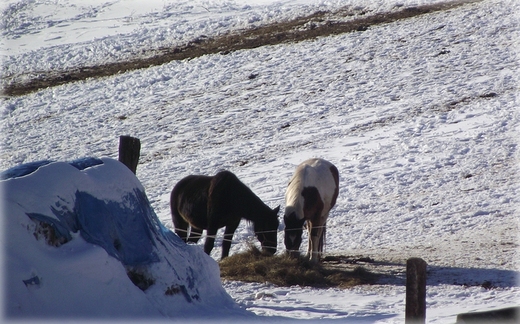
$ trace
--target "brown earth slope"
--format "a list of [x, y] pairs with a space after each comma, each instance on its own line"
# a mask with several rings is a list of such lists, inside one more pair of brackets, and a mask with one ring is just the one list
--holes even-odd
[[477, 2], [480, 0], [457, 0], [448, 2], [405, 8], [394, 12], [369, 15], [365, 13], [357, 14], [360, 18], [345, 20], [345, 17], [355, 16], [351, 11], [345, 9], [334, 12], [317, 12], [293, 20], [278, 22], [255, 28], [233, 32], [212, 38], [198, 38], [182, 46], [162, 49], [153, 53], [145, 53], [141, 56], [125, 61], [99, 65], [80, 67], [68, 70], [42, 72], [36, 77], [20, 83], [8, 76], [3, 78], [6, 85], [3, 90], [3, 94], [9, 96], [18, 96], [33, 92], [40, 89], [92, 78], [108, 76], [129, 71], [163, 64], [172, 61], [193, 58], [208, 54], [224, 54], [243, 49], [250, 49], [262, 46], [301, 41], [323, 36], [366, 30], [372, 26], [396, 21], [438, 11], [448, 10], [465, 4]]

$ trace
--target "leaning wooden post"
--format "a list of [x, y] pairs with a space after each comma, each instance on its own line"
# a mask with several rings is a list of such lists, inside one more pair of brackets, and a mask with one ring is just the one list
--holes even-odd
[[406, 290], [405, 323], [425, 323], [426, 315], [426, 272], [427, 264], [423, 259], [417, 258], [411, 258], [407, 260], [406, 277]]
[[139, 139], [129, 136], [120, 136], [119, 147], [119, 161], [126, 165], [135, 175], [139, 159], [140, 153], [141, 144]]

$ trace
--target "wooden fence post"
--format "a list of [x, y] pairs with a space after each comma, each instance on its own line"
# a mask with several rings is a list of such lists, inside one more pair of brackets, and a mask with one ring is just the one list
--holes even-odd
[[425, 323], [426, 315], [426, 272], [427, 264], [423, 259], [417, 258], [411, 258], [407, 260], [406, 277], [406, 290], [405, 323]]
[[135, 175], [139, 159], [140, 153], [141, 144], [139, 139], [129, 136], [120, 136], [119, 147], [119, 161], [126, 165]]

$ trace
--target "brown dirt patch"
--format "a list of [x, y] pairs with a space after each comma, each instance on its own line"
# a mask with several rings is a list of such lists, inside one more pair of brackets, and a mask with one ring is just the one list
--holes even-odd
[[6, 85], [3, 90], [4, 95], [11, 96], [18, 96], [33, 92], [43, 88], [61, 85], [71, 82], [94, 78], [109, 76], [128, 71], [160, 65], [171, 61], [195, 58], [208, 54], [225, 54], [239, 50], [256, 48], [262, 46], [301, 41], [337, 34], [366, 30], [372, 26], [396, 21], [438, 11], [448, 10], [469, 3], [477, 2], [481, 0], [456, 0], [442, 3], [406, 8], [393, 12], [370, 15], [358, 13], [359, 18], [344, 20], [348, 17], [355, 15], [352, 11], [344, 9], [333, 12], [322, 11], [288, 21], [277, 22], [259, 27], [226, 34], [214, 38], [204, 37], [197, 38], [183, 46], [162, 49], [143, 53], [142, 56], [125, 61], [100, 65], [80, 67], [68, 70], [58, 71], [42, 71], [37, 77], [24, 82], [18, 82], [4, 78]]

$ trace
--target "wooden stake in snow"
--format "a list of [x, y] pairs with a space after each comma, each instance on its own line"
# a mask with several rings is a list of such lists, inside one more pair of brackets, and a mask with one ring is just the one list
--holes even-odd
[[120, 136], [119, 149], [119, 161], [126, 165], [135, 175], [139, 159], [140, 153], [141, 144], [139, 139], [129, 136]]
[[406, 295], [405, 318], [405, 323], [425, 323], [426, 313], [426, 273], [427, 263], [423, 260], [419, 258], [411, 258], [407, 260], [406, 279]]

